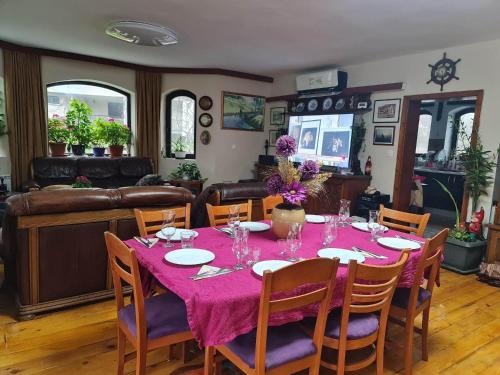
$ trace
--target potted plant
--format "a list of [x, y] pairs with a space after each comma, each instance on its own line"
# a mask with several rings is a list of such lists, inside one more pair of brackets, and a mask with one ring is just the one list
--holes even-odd
[[107, 122], [101, 118], [97, 118], [94, 122], [91, 128], [91, 137], [92, 141], [91, 142], [93, 146], [93, 152], [95, 157], [103, 157], [105, 154], [105, 149], [106, 143], [104, 138], [105, 127], [107, 124]]
[[65, 156], [67, 142], [70, 136], [70, 132], [65, 123], [64, 118], [59, 117], [57, 114], [54, 114], [52, 118], [48, 119], [48, 136], [50, 152], [53, 157]]
[[207, 180], [202, 178], [200, 170], [195, 162], [185, 162], [180, 164], [170, 175], [170, 178], [180, 180], [178, 179], [187, 180], [203, 180], [203, 181]]
[[109, 145], [110, 157], [118, 157], [122, 156], [124, 147], [130, 140], [131, 134], [130, 129], [126, 125], [122, 124], [111, 118], [103, 125], [103, 138], [105, 143]]
[[[471, 198], [473, 217], [470, 224], [460, 222], [460, 215], [457, 203], [448, 188], [440, 182], [436, 180], [443, 190], [448, 194], [454, 205], [456, 213], [455, 226], [450, 232], [444, 251], [443, 267], [463, 274], [468, 274], [477, 272], [484, 255], [487, 243], [484, 239], [482, 233], [482, 221], [484, 217], [484, 209], [477, 210], [479, 198], [486, 193], [486, 188], [493, 182], [492, 173], [496, 165], [494, 153], [484, 149], [476, 129], [470, 135], [464, 130], [463, 123], [456, 126], [458, 136], [466, 146], [461, 150], [456, 151], [457, 157], [461, 160], [465, 173], [466, 192]], [[472, 141], [474, 137], [476, 141], [474, 145]]]
[[179, 136], [175, 142], [172, 142], [172, 150], [174, 154], [176, 159], [185, 159], [187, 153], [188, 147], [188, 145], [183, 141], [183, 137]]
[[72, 185], [73, 188], [92, 188], [92, 184], [90, 180], [85, 176], [77, 176], [74, 183]]
[[66, 115], [66, 122], [71, 134], [69, 141], [71, 145], [72, 153], [78, 156], [84, 155], [86, 147], [91, 143], [92, 136], [91, 135], [91, 122], [90, 117], [92, 113], [91, 109], [87, 104], [76, 99], [72, 99], [69, 106], [70, 108]]
[[270, 195], [282, 195], [284, 203], [279, 204], [273, 209], [272, 216], [272, 229], [275, 235], [279, 238], [286, 238], [291, 223], [303, 223], [305, 219], [305, 214], [304, 210], [301, 206], [301, 202], [305, 201], [309, 195], [315, 197], [324, 191], [324, 183], [331, 175], [328, 173], [320, 173], [320, 166], [316, 161], [310, 160], [306, 160], [296, 168], [290, 158], [297, 150], [297, 145], [294, 138], [287, 135], [282, 135], [276, 142], [276, 155], [278, 159], [278, 165], [277, 172], [273, 173], [267, 180], [267, 189]]

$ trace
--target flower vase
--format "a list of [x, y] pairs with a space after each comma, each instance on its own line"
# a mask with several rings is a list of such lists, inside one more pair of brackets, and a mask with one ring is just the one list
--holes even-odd
[[272, 230], [275, 235], [280, 239], [286, 239], [288, 235], [289, 229], [290, 224], [295, 223], [303, 224], [305, 220], [305, 211], [301, 206], [293, 204], [282, 203], [275, 206], [272, 212]]

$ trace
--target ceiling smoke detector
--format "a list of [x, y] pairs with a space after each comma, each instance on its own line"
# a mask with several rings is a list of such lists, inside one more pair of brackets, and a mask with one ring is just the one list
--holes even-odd
[[166, 27], [137, 21], [120, 21], [109, 24], [105, 31], [106, 34], [114, 38], [130, 43], [139, 45], [159, 47], [178, 43], [177, 35], [174, 31]]

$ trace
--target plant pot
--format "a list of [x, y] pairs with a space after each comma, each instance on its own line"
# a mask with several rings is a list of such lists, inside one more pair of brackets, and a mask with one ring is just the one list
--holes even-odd
[[282, 203], [275, 206], [272, 212], [272, 230], [275, 235], [280, 239], [286, 239], [289, 231], [290, 224], [294, 223], [298, 223], [303, 224], [305, 220], [305, 211], [301, 206]]
[[479, 272], [479, 265], [484, 257], [487, 241], [479, 241], [469, 242], [461, 241], [451, 237], [449, 237], [446, 242], [444, 253], [444, 259], [441, 265], [444, 268], [462, 274], [469, 274]]
[[105, 148], [103, 147], [93, 147], [93, 153], [95, 157], [103, 157], [105, 154]]
[[49, 142], [49, 146], [51, 154], [51, 156], [56, 157], [66, 156], [65, 155], [65, 153], [67, 144], [65, 143], [55, 143]]
[[73, 155], [77, 156], [81, 156], [85, 155], [85, 145], [71, 145], [71, 148]]
[[123, 154], [124, 146], [122, 145], [111, 145], [109, 146], [110, 156], [113, 157], [121, 157]]
[[174, 151], [175, 158], [178, 159], [185, 159], [186, 157], [187, 152], [183, 151], [176, 151], [175, 153]]

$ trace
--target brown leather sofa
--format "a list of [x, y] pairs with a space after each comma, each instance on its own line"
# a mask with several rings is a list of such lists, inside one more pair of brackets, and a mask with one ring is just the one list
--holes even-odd
[[269, 195], [264, 182], [246, 182], [244, 183], [220, 183], [214, 184], [208, 187], [198, 196], [193, 204], [191, 214], [191, 223], [194, 228], [199, 227], [208, 226], [208, 220], [206, 208], [206, 203], [217, 205], [221, 205], [243, 203], [249, 199], [253, 199], [252, 216], [252, 220], [257, 221], [263, 219], [263, 213], [261, 199]]
[[77, 176], [85, 176], [92, 182], [92, 186], [106, 189], [127, 186], [133, 186], [144, 176], [153, 173], [153, 163], [150, 158], [132, 157], [106, 158], [108, 157], [97, 158], [95, 157], [43, 157], [39, 158], [35, 158], [32, 163], [32, 173], [33, 179], [22, 184], [23, 191], [28, 191], [41, 188], [52, 185], [68, 185], [72, 184]]
[[21, 317], [40, 312], [102, 299], [113, 295], [112, 285], [103, 234], [107, 230], [114, 232], [122, 239], [128, 239], [139, 232], [133, 214], [133, 208], [180, 206], [192, 201], [195, 197], [185, 188], [161, 186], [153, 187], [125, 187], [117, 189], [68, 189], [56, 191], [36, 191], [7, 198], [7, 209], [3, 230], [3, 248], [0, 253], [5, 263], [5, 277], [4, 285], [15, 292], [18, 312]]

